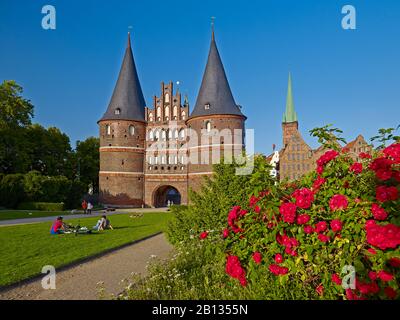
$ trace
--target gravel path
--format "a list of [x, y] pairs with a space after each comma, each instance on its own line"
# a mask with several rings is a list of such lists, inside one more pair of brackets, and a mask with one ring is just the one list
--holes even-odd
[[57, 273], [56, 286], [56, 290], [44, 290], [41, 286], [41, 279], [35, 280], [29, 283], [24, 284], [16, 288], [12, 288], [6, 291], [0, 292], [0, 300], [92, 300], [99, 299], [99, 282], [104, 282], [103, 287], [107, 295], [106, 300], [112, 294], [117, 295], [122, 292], [126, 285], [121, 280], [131, 278], [132, 273], [138, 273], [143, 276], [146, 275], [146, 266], [149, 261], [155, 258], [163, 260], [167, 258], [172, 250], [172, 246], [167, 241], [164, 234], [159, 234], [152, 237], [134, 244], [112, 252], [90, 261], [63, 270]]
[[[168, 211], [168, 208], [147, 208], [145, 209], [119, 209], [116, 211], [112, 211], [108, 212], [104, 211], [98, 211], [94, 212], [90, 215], [86, 214], [79, 214], [63, 215], [64, 221], [73, 219], [77, 219], [95, 217], [105, 214], [108, 216], [111, 216], [116, 214], [133, 213], [159, 212], [164, 212]], [[28, 218], [8, 220], [4, 220], [0, 221], [0, 227], [5, 226], [25, 224], [39, 223], [41, 222], [54, 221], [56, 218], [56, 216], [50, 216], [48, 217]]]

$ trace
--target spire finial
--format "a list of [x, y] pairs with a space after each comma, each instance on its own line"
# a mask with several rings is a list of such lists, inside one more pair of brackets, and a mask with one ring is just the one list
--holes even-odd
[[214, 42], [215, 38], [214, 26], [215, 24], [215, 18], [213, 15], [211, 18], [211, 23], [212, 35], [212, 39]]
[[131, 32], [130, 31], [132, 28], [132, 26], [128, 26], [128, 37], [127, 44], [127, 48], [131, 48], [131, 41], [130, 36]]

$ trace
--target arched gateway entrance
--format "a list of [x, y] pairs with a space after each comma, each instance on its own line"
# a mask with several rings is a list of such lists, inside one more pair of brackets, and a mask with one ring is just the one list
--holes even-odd
[[181, 195], [177, 189], [171, 186], [162, 186], [155, 190], [153, 198], [153, 203], [154, 207], [158, 208], [159, 207], [167, 207], [168, 203], [169, 200], [171, 204], [173, 204], [177, 205], [181, 204]]

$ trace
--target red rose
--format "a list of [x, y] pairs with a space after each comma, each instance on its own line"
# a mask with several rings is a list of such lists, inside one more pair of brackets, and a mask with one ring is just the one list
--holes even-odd
[[394, 143], [383, 150], [383, 152], [385, 155], [385, 156], [389, 158], [389, 157], [392, 158], [395, 163], [400, 163], [400, 143]]
[[208, 234], [208, 232], [206, 231], [202, 232], [200, 235], [200, 239], [202, 239], [202, 240], [207, 238]]
[[338, 194], [336, 195], [335, 195], [330, 199], [329, 204], [331, 211], [342, 210], [346, 209], [348, 206], [348, 201], [345, 195]]
[[312, 189], [316, 191], [317, 190], [327, 181], [324, 178], [320, 177], [319, 177], [314, 181]]
[[223, 238], [226, 239], [229, 235], [229, 230], [228, 229], [224, 229], [223, 232]]
[[276, 254], [274, 259], [277, 264], [279, 264], [283, 262], [283, 256], [279, 253], [277, 254]]
[[377, 204], [373, 203], [372, 206], [371, 211], [373, 215], [376, 220], [386, 220], [388, 216], [387, 212]]
[[314, 232], [314, 230], [312, 226], [308, 225], [307, 225], [305, 226], [304, 227], [304, 231], [306, 234], [310, 234]]
[[321, 221], [316, 224], [315, 230], [318, 234], [319, 233], [323, 232], [327, 230], [327, 223], [325, 221]]
[[370, 254], [375, 255], [377, 253], [375, 249], [371, 248], [367, 249], [367, 250]]
[[292, 195], [296, 200], [296, 206], [302, 208], [302, 209], [306, 209], [310, 208], [311, 205], [314, 200], [314, 194], [311, 190], [306, 188], [302, 188], [295, 191]]
[[339, 154], [338, 152], [333, 150], [329, 150], [317, 160], [317, 165], [322, 167], [328, 163], [332, 160], [336, 158]]
[[296, 219], [297, 224], [302, 225], [308, 223], [310, 219], [310, 216], [307, 214], [302, 214], [298, 216], [297, 217], [297, 221]]
[[227, 257], [226, 268], [226, 273], [230, 276], [234, 278], [239, 280], [242, 286], [246, 286], [247, 285], [246, 276], [245, 272], [240, 263], [239, 257], [235, 256], [229, 256]]
[[262, 260], [262, 256], [260, 252], [256, 252], [252, 254], [254, 255], [252, 256], [254, 261], [256, 264], [260, 264]]
[[384, 291], [387, 297], [391, 299], [395, 299], [397, 295], [397, 293], [393, 288], [389, 286], [384, 289]]
[[367, 242], [371, 245], [377, 247], [382, 250], [390, 248], [395, 249], [400, 243], [400, 228], [395, 225], [391, 224], [382, 225], [378, 225], [375, 220], [368, 220], [365, 227], [367, 232]]
[[288, 202], [290, 203], [286, 203], [282, 204], [279, 210], [283, 217], [284, 222], [290, 223], [294, 223], [296, 216], [296, 212], [297, 208], [295, 204]]
[[254, 208], [254, 212], [259, 213], [260, 213], [261, 209], [257, 204]]
[[392, 186], [390, 187], [382, 186], [380, 186], [376, 188], [376, 197], [378, 201], [383, 202], [390, 201], [394, 201], [398, 199], [398, 192], [397, 188]]
[[361, 173], [363, 169], [363, 165], [361, 163], [355, 162], [354, 164], [350, 166], [349, 170], [355, 173], [355, 174], [359, 174]]
[[322, 296], [324, 292], [324, 288], [322, 284], [320, 284], [316, 289], [317, 294], [321, 296]]
[[370, 154], [363, 152], [362, 151], [359, 155], [360, 158], [363, 159], [371, 159], [372, 157]]
[[318, 164], [316, 171], [320, 176], [323, 172], [324, 168], [323, 166], [319, 166]]
[[381, 180], [385, 181], [390, 179], [392, 175], [392, 166], [394, 162], [392, 160], [382, 157], [374, 159], [369, 167], [369, 168], [375, 172], [377, 178]]
[[332, 231], [337, 232], [341, 231], [342, 229], [342, 222], [340, 220], [336, 219], [334, 220], [332, 220], [330, 224]]
[[377, 275], [379, 276], [377, 277], [383, 281], [388, 282], [392, 280], [393, 280], [394, 276], [390, 273], [387, 272], [383, 270], [379, 271]]
[[332, 282], [333, 282], [338, 285], [342, 285], [342, 279], [335, 273], [331, 275]]
[[393, 257], [395, 258], [391, 258], [389, 261], [389, 263], [392, 267], [396, 267], [396, 268], [400, 267], [400, 258], [399, 258]]
[[324, 243], [328, 242], [330, 239], [329, 237], [323, 234], [319, 234], [318, 237], [319, 240]]
[[269, 267], [270, 272], [277, 276], [282, 275], [284, 275], [288, 273], [288, 268], [279, 266], [280, 265], [272, 264]]
[[373, 271], [370, 271], [368, 274], [369, 278], [373, 281], [375, 281], [377, 278], [377, 273]]
[[249, 204], [250, 208], [251, 207], [255, 206], [260, 199], [256, 197], [253, 195], [250, 197]]

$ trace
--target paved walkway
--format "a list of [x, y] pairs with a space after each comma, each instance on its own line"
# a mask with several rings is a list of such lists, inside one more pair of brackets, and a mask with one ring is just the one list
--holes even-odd
[[56, 284], [57, 290], [44, 290], [41, 286], [41, 279], [36, 280], [2, 292], [0, 290], [0, 300], [94, 300], [99, 298], [99, 282], [104, 282], [104, 287], [107, 294], [106, 298], [110, 299], [110, 294], [119, 295], [127, 285], [120, 281], [131, 277], [132, 273], [138, 273], [142, 275], [146, 275], [146, 264], [155, 257], [162, 260], [167, 258], [172, 250], [172, 246], [167, 241], [164, 234], [157, 235], [124, 248], [117, 250], [95, 259], [63, 270], [57, 273]]
[[[144, 209], [140, 208], [138, 209], [119, 209], [115, 211], [111, 211], [107, 212], [105, 210], [93, 212], [91, 215], [85, 214], [71, 214], [63, 216], [64, 221], [74, 219], [78, 219], [92, 217], [100, 216], [104, 214], [108, 216], [118, 214], [129, 213], [144, 212], [142, 213], [151, 212], [166, 212], [169, 208], [146, 208]], [[6, 220], [0, 221], [0, 227], [3, 226], [11, 225], [28, 224], [44, 222], [50, 221], [54, 221], [56, 218], [56, 216], [47, 216], [49, 217], [28, 218], [20, 219]]]

